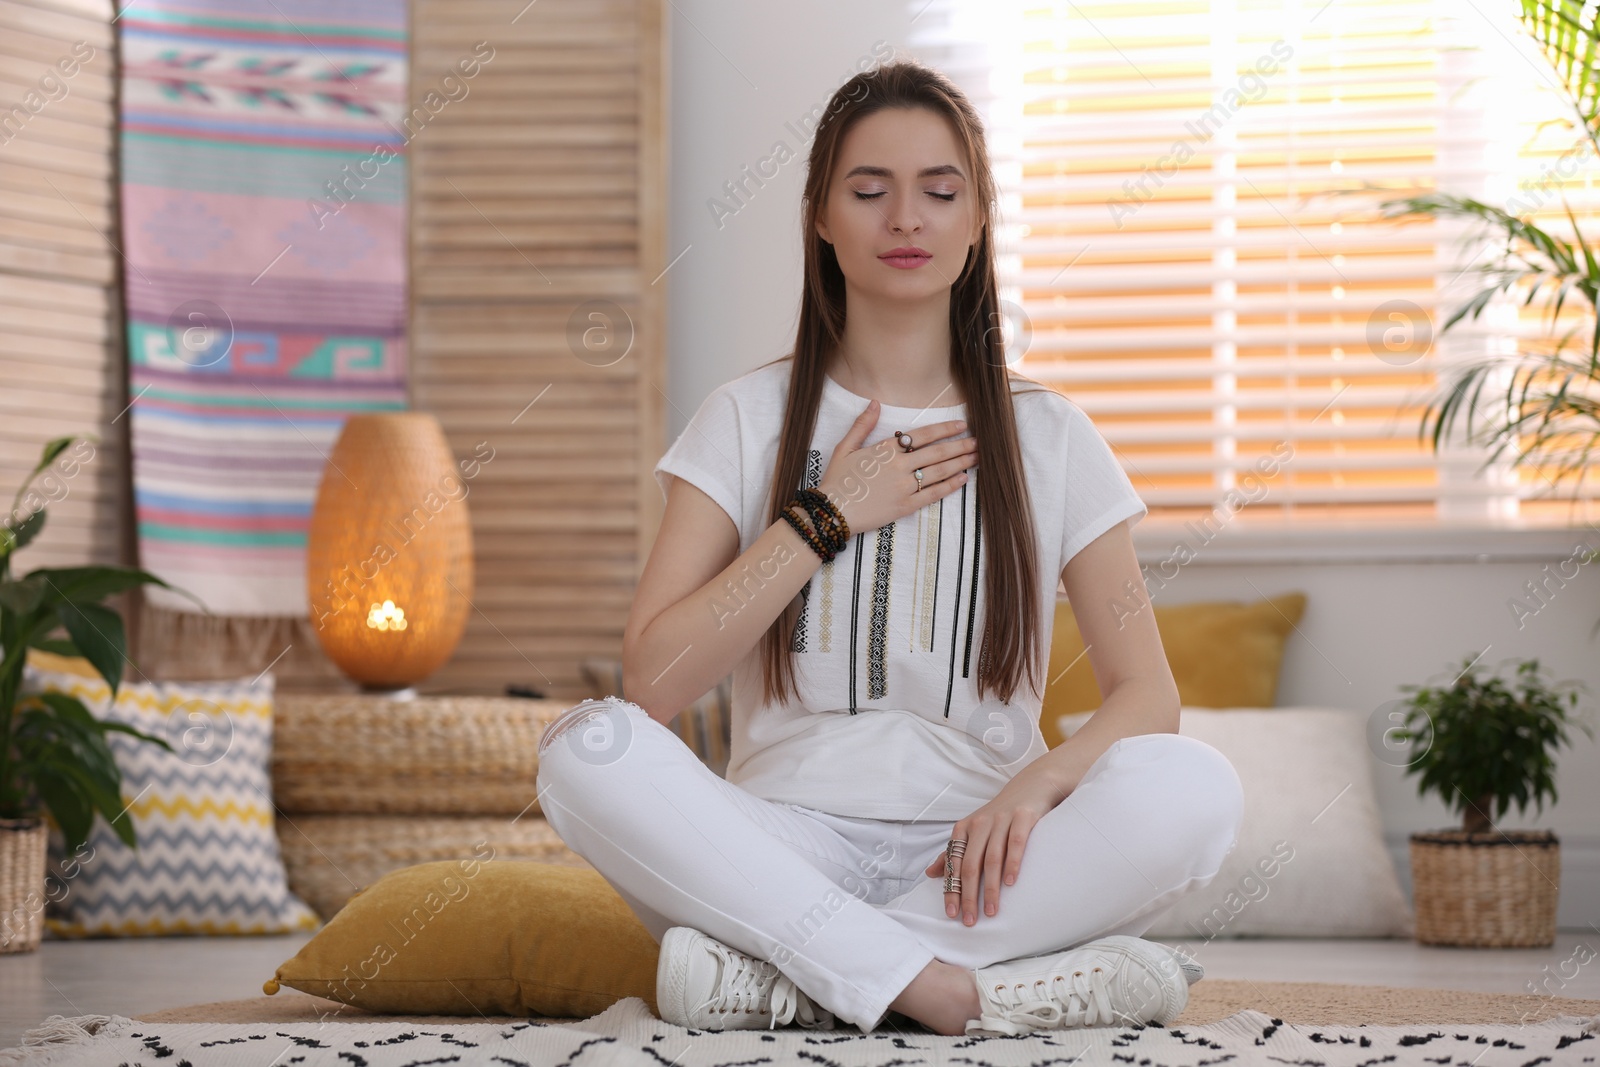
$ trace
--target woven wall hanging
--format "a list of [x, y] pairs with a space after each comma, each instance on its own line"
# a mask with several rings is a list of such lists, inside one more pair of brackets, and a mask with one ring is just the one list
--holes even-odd
[[305, 537], [320, 477], [346, 416], [406, 408], [408, 6], [400, 0], [354, 3], [301, 0], [151, 0], [129, 7], [117, 21], [122, 60], [121, 171], [133, 477], [140, 565], [201, 598], [215, 615], [204, 616], [187, 600], [152, 587], [141, 622], [140, 653], [158, 675], [166, 663], [194, 676], [263, 667], [305, 625]]

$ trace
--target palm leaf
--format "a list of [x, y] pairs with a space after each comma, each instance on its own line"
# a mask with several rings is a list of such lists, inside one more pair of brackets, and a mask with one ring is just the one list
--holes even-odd
[[1583, 0], [1521, 0], [1521, 20], [1532, 37], [1539, 43], [1567, 92], [1568, 100], [1586, 136], [1600, 149], [1600, 72], [1596, 68], [1597, 26], [1592, 17], [1585, 21]]

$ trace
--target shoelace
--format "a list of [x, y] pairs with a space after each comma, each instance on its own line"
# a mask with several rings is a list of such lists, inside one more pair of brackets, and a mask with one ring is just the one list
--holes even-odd
[[767, 984], [771, 982], [771, 1028], [798, 1020], [800, 1027], [822, 1028], [832, 1021], [831, 1013], [821, 1010], [769, 961], [755, 960], [742, 953], [729, 951], [718, 943], [708, 942], [706, 947], [717, 956], [721, 964], [721, 980], [718, 989], [706, 1006], [718, 1014], [761, 1011], [760, 1002]]
[[821, 1008], [801, 992], [791, 979], [779, 973], [774, 986], [772, 997], [774, 1028], [779, 1021], [787, 1024], [793, 1020], [803, 1028], [828, 1029], [833, 1020], [832, 1014]]
[[1001, 1018], [1010, 1024], [1048, 1027], [1063, 1022], [1067, 1027], [1109, 1025], [1119, 1021], [1112, 1007], [1108, 975], [1099, 968], [1069, 976], [1056, 974], [1048, 984], [1043, 978], [1030, 984], [1020, 983], [1000, 987], [993, 995], [1002, 1012]]

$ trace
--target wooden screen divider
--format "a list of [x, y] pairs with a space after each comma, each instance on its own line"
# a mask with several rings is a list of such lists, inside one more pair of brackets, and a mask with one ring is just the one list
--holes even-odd
[[[664, 359], [666, 32], [663, 0], [543, 0], [523, 6], [491, 0], [412, 0], [410, 166], [410, 375], [412, 408], [436, 413], [457, 458], [481, 461], [468, 493], [476, 559], [473, 613], [455, 658], [418, 688], [424, 692], [502, 693], [508, 683], [531, 686], [558, 698], [583, 696], [577, 665], [586, 656], [617, 656], [633, 590], [660, 517], [661, 499], [651, 471], [663, 445]], [[124, 343], [116, 233], [114, 9], [100, 0], [0, 0], [0, 105], [81, 38], [98, 53], [71, 82], [72, 94], [29, 119], [22, 135], [0, 149], [0, 477], [15, 485], [47, 436], [88, 429], [107, 441], [52, 515], [32, 564], [134, 561], [126, 437]], [[239, 677], [270, 668], [282, 690], [341, 686], [307, 618], [206, 617], [135, 604], [129, 616], [134, 678]]]
[[131, 487], [128, 474], [122, 341], [121, 283], [114, 156], [117, 106], [115, 43], [109, 2], [97, 0], [0, 0], [0, 495], [8, 514], [15, 494], [49, 439], [70, 435], [94, 436], [66, 455], [35, 483], [38, 498], [20, 503], [22, 514], [43, 502], [49, 506], [45, 529], [12, 562], [14, 575], [39, 567], [128, 560]]
[[664, 369], [665, 208], [665, 26], [662, 0], [541, 0], [528, 6], [496, 0], [415, 0], [412, 62], [413, 100], [443, 87], [445, 76], [482, 41], [494, 50], [462, 98], [453, 101], [412, 139], [412, 383], [414, 407], [436, 412], [458, 457], [493, 450], [468, 493], [477, 563], [474, 609], [458, 653], [431, 681], [459, 690], [500, 691], [507, 680], [581, 697], [577, 663], [587, 655], [617, 656], [636, 580], [658, 521], [661, 494], [650, 473], [661, 449]]

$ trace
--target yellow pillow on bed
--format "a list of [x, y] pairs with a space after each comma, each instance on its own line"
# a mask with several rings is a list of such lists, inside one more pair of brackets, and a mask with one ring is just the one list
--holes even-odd
[[[1253, 602], [1215, 601], [1153, 606], [1157, 627], [1184, 706], [1215, 708], [1270, 707], [1274, 704], [1285, 643], [1305, 612], [1306, 598], [1303, 593], [1292, 593]], [[1058, 596], [1050, 656], [1049, 683], [1044, 694], [1040, 725], [1046, 743], [1051, 749], [1063, 741], [1057, 721], [1060, 715], [1098, 709], [1102, 698], [1068, 599]]]
[[596, 869], [492, 858], [434, 861], [392, 871], [353, 896], [262, 988], [271, 995], [282, 985], [379, 1013], [588, 1018], [626, 997], [641, 997], [656, 1015], [655, 983], [659, 946], [614, 888]]

